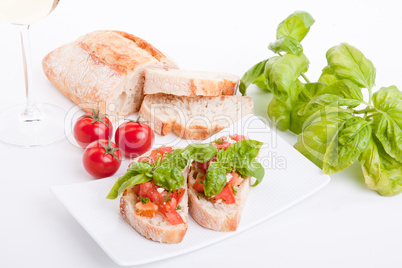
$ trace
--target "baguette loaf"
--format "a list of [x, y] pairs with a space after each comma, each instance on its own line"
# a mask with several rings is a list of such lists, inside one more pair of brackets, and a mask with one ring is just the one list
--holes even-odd
[[171, 132], [184, 139], [205, 139], [217, 132], [229, 126], [246, 115], [253, 113], [253, 100], [249, 97], [234, 96], [202, 97], [189, 97], [160, 94], [154, 94], [150, 95], [146, 95], [140, 110], [140, 115], [143, 120], [148, 122], [153, 130], [157, 133], [163, 136]]
[[[188, 226], [188, 191], [186, 190], [179, 204], [182, 208], [177, 211], [183, 219], [184, 223], [176, 225], [171, 225], [165, 217], [158, 213], [155, 217], [151, 218], [140, 216], [135, 213], [135, 205], [138, 201], [138, 197], [134, 191], [134, 187], [130, 187], [124, 191], [120, 199], [120, 213], [123, 219], [142, 235], [145, 237], [154, 241], [165, 243], [178, 243], [182, 241], [186, 233]], [[184, 178], [187, 178], [189, 169], [187, 167], [183, 172]], [[187, 180], [185, 180], [183, 188], [187, 190]], [[150, 152], [143, 155], [148, 156]]]
[[[89, 112], [91, 108], [98, 108], [102, 113], [106, 113], [110, 116], [125, 116], [139, 110], [143, 97], [144, 69], [149, 67], [158, 68], [178, 68], [175, 63], [143, 39], [121, 31], [95, 31], [79, 38], [73, 42], [62, 46], [49, 53], [43, 60], [42, 65], [45, 74], [48, 78], [60, 91], [81, 108]], [[111, 117], [114, 122], [118, 118]]]
[[210, 96], [229, 95], [233, 95], [236, 87], [239, 81], [239, 77], [235, 75], [223, 73], [213, 72], [172, 69], [146, 69], [145, 73], [144, 94], [152, 94], [161, 93], [192, 97], [199, 96]]
[[204, 174], [199, 174], [196, 170], [192, 170], [189, 174], [188, 185], [188, 190], [189, 210], [192, 217], [197, 223], [206, 228], [223, 232], [236, 231], [240, 222], [242, 211], [248, 195], [250, 184], [250, 179], [248, 178], [241, 184], [235, 197], [235, 203], [233, 204], [217, 203], [219, 202], [214, 203], [208, 200], [204, 195], [199, 193], [192, 188], [198, 176], [202, 176]]

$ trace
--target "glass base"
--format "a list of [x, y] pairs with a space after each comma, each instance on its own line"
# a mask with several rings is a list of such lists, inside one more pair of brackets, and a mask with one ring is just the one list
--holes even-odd
[[45, 103], [35, 103], [35, 105], [27, 108], [25, 104], [15, 105], [5, 110], [0, 113], [0, 141], [16, 146], [29, 147], [45, 146], [61, 140], [65, 138], [64, 123], [66, 111], [56, 105]]

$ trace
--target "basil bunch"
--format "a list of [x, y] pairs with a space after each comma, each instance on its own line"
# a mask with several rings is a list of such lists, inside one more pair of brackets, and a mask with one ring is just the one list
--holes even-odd
[[255, 140], [242, 140], [231, 145], [225, 150], [220, 150], [217, 154], [217, 160], [209, 165], [203, 185], [205, 196], [210, 197], [218, 194], [222, 191], [226, 184], [226, 174], [234, 170], [238, 171], [242, 175], [256, 178], [256, 182], [252, 186], [257, 186], [262, 181], [265, 172], [263, 166], [255, 160], [263, 143]]
[[213, 144], [199, 144], [192, 144], [183, 149], [177, 149], [165, 156], [161, 162], [159, 157], [153, 165], [144, 161], [134, 163], [128, 168], [127, 173], [118, 179], [107, 196], [108, 199], [115, 199], [126, 189], [135, 185], [153, 180], [155, 184], [169, 191], [172, 191], [183, 187], [185, 179], [182, 172], [190, 163], [192, 159], [203, 163], [208, 161], [219, 152]]
[[[314, 19], [307, 12], [296, 11], [279, 24], [277, 31], [277, 40], [269, 45], [269, 49], [278, 55], [257, 63], [245, 73], [241, 80], [240, 91], [245, 96], [248, 85], [254, 84], [272, 93], [273, 97], [268, 106], [268, 115], [280, 130], [289, 130], [299, 135], [295, 148], [322, 169], [324, 173], [331, 174], [346, 168], [357, 160], [360, 162], [367, 186], [382, 195], [393, 195], [402, 192], [402, 92], [394, 86], [380, 88], [374, 95], [372, 90], [375, 83], [376, 71], [372, 62], [363, 55], [357, 48], [345, 43], [330, 48], [326, 54], [327, 64], [317, 82], [310, 82], [305, 74], [310, 63], [303, 53], [303, 48], [300, 43], [314, 23]], [[367, 90], [369, 97], [367, 101], [363, 98], [362, 89]], [[356, 109], [364, 105], [364, 109]]]

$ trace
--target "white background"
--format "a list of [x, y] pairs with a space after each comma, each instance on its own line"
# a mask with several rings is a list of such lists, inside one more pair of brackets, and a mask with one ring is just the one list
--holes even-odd
[[[184, 69], [192, 69], [230, 72], [240, 76], [255, 63], [273, 55], [267, 48], [269, 42], [274, 41], [277, 24], [295, 10], [306, 10], [315, 18], [316, 22], [303, 42], [304, 50], [311, 63], [307, 75], [311, 81], [318, 79], [321, 70], [326, 64], [325, 53], [329, 48], [342, 42], [347, 42], [357, 47], [373, 62], [377, 69], [376, 89], [382, 86], [396, 85], [402, 89], [401, 14], [399, 1], [202, 1], [198, 2], [182, 1], [91, 1], [70, 0], [61, 2], [55, 11], [47, 18], [31, 27], [32, 54], [37, 99], [70, 109], [73, 104], [63, 96], [48, 82], [41, 69], [41, 59], [51, 50], [93, 30], [104, 29], [115, 29], [129, 32], [145, 39], [170, 56]], [[359, 166], [355, 165], [331, 177], [331, 183], [313, 196], [276, 217], [230, 239], [186, 255], [150, 264], [144, 267], [227, 267], [400, 267], [402, 244], [402, 196], [382, 197], [366, 188]], [[48, 190], [51, 185], [78, 183], [92, 180], [81, 165], [82, 150], [65, 141], [47, 147], [31, 149], [16, 148], [0, 143], [0, 267], [117, 267]], [[24, 102], [24, 86], [19, 39], [17, 27], [0, 22], [0, 111], [13, 104]], [[265, 115], [270, 95], [256, 88], [251, 88], [249, 94], [255, 99], [256, 114]], [[293, 145], [297, 137], [289, 133], [278, 133]], [[125, 162], [120, 171], [124, 171]]]

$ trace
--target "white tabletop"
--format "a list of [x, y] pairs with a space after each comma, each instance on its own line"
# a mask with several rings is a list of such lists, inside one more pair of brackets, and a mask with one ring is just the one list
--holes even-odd
[[[47, 18], [31, 27], [31, 35], [36, 95], [38, 100], [56, 104], [68, 110], [74, 105], [53, 87], [41, 71], [41, 60], [47, 52], [88, 32], [100, 29], [117, 29], [132, 33], [145, 39], [170, 56], [184, 69], [231, 72], [240, 76], [253, 64], [273, 55], [267, 48], [268, 43], [275, 40], [275, 31], [279, 22], [295, 10], [306, 10], [317, 20], [303, 42], [304, 50], [311, 63], [307, 76], [315, 81], [326, 64], [325, 53], [327, 49], [342, 42], [347, 42], [359, 48], [377, 67], [376, 89], [382, 86], [396, 85], [402, 88], [402, 72], [401, 33], [402, 19], [398, 1], [215, 1], [201, 1], [197, 3], [186, 1], [87, 1], [71, 0], [61, 2], [55, 11]], [[142, 266], [147, 267], [182, 267], [187, 264], [193, 267], [285, 267], [401, 267], [400, 254], [402, 247], [402, 196], [383, 197], [365, 187], [359, 165], [355, 163], [348, 169], [332, 176], [330, 184], [303, 202], [254, 228], [227, 240], [186, 255]], [[117, 267], [52, 194], [49, 190], [49, 186], [91, 181], [81, 164], [82, 150], [66, 140], [43, 148], [27, 149], [17, 148], [0, 143], [0, 184], [0, 267]], [[0, 23], [0, 111], [13, 104], [24, 102], [24, 85], [18, 32], [16, 26]], [[266, 116], [266, 107], [271, 96], [254, 87], [248, 93], [255, 101], [255, 113]], [[296, 135], [287, 132], [278, 134], [294, 145]]]

